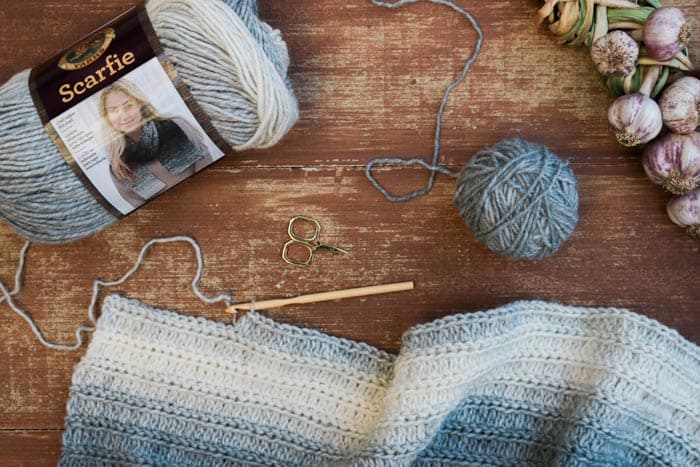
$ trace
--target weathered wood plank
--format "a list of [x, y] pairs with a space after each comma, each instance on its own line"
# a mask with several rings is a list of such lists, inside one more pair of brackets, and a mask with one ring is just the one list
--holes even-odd
[[[456, 170], [479, 148], [513, 135], [544, 143], [570, 162], [580, 182], [581, 221], [574, 235], [554, 258], [533, 262], [513, 262], [495, 255], [473, 241], [451, 204], [453, 181], [441, 175], [431, 195], [401, 206], [386, 202], [364, 178], [363, 164], [375, 157], [431, 154], [435, 113], [445, 85], [456, 76], [476, 37], [462, 18], [445, 8], [420, 3], [395, 12], [360, 2], [261, 2], [261, 15], [282, 31], [292, 58], [290, 73], [302, 110], [300, 122], [277, 148], [233, 155], [97, 236], [61, 246], [37, 246], [30, 248], [24, 291], [19, 298], [52, 340], [72, 341], [74, 327], [84, 322], [93, 278], [115, 278], [127, 270], [148, 238], [188, 233], [201, 242], [206, 262], [203, 288], [208, 292], [233, 291], [238, 299], [266, 298], [412, 279], [418, 287], [413, 292], [307, 307], [292, 307], [267, 313], [276, 319], [360, 340], [393, 352], [399, 348], [401, 334], [412, 325], [452, 313], [482, 310], [520, 299], [544, 299], [572, 304], [627, 307], [662, 321], [692, 341], [700, 343], [700, 292], [696, 280], [700, 247], [667, 221], [663, 208], [668, 197], [646, 180], [636, 150], [621, 149], [608, 134], [605, 111], [612, 98], [603, 88], [585, 50], [562, 48], [532, 24], [538, 1], [466, 3], [483, 25], [487, 43], [468, 80], [455, 91], [445, 116], [442, 160]], [[0, 431], [0, 463], [10, 465], [56, 463], [71, 373], [82, 352], [67, 354], [41, 349], [23, 321], [0, 305], [0, 430], [60, 430], [47, 432]], [[0, 3], [0, 81], [37, 62], [125, 9], [130, 0], [90, 2], [90, 14], [78, 14], [74, 0], [28, 1], [8, 0]], [[151, 304], [223, 321], [228, 318], [219, 307], [201, 305], [187, 288], [195, 269], [191, 251], [182, 245], [157, 247], [140, 272], [118, 291]], [[296, 214], [312, 215], [322, 221], [325, 241], [350, 249], [348, 258], [321, 253], [312, 269], [298, 269], [284, 264], [279, 256], [289, 218]], [[10, 284], [22, 241], [5, 225], [0, 225], [0, 278]], [[380, 179], [405, 192], [423, 185], [426, 175], [417, 169], [383, 171]], [[671, 2], [690, 14], [698, 11], [699, 0]], [[699, 33], [691, 45], [691, 57], [700, 62]]]
[[[33, 246], [29, 252], [25, 288], [19, 301], [31, 310], [50, 338], [72, 341], [74, 328], [85, 320], [91, 282], [95, 277], [116, 278], [128, 269], [147, 238], [185, 233], [198, 239], [206, 256], [204, 288], [212, 293], [233, 290], [238, 299], [267, 298], [414, 279], [418, 288], [411, 292], [357, 301], [282, 309], [268, 314], [286, 322], [317, 327], [334, 335], [363, 340], [387, 350], [398, 350], [401, 333], [412, 325], [455, 312], [479, 310], [521, 299], [542, 299], [582, 305], [620, 306], [635, 309], [674, 327], [691, 340], [700, 341], [700, 295], [695, 284], [699, 245], [666, 222], [662, 203], [657, 202], [642, 173], [628, 178], [581, 175], [581, 223], [570, 241], [553, 258], [532, 262], [516, 262], [499, 257], [473, 241], [451, 204], [452, 182], [442, 178], [431, 195], [404, 205], [391, 205], [370, 187], [360, 169], [234, 169], [219, 167], [177, 189], [97, 236], [61, 246]], [[77, 356], [43, 350], [36, 344], [25, 323], [3, 309], [3, 345], [0, 350], [4, 398], [8, 401], [0, 409], [0, 428], [60, 428], [70, 373]], [[121, 292], [150, 303], [224, 321], [228, 319], [220, 307], [200, 305], [187, 287], [195, 268], [191, 251], [184, 246], [160, 246]], [[306, 270], [286, 265], [280, 257], [289, 218], [296, 214], [310, 215], [322, 221], [324, 241], [350, 250], [348, 258], [321, 252], [315, 264]], [[21, 242], [4, 226], [0, 228], [0, 243], [6, 247], [0, 266], [2, 277], [9, 281]], [[420, 185], [425, 177], [417, 170], [381, 174], [386, 181], [407, 187]]]
[[60, 455], [62, 432], [57, 430], [51, 431], [45, 430], [43, 431], [24, 432], [20, 431], [0, 431], [0, 451], [2, 451], [2, 461], [3, 465], [15, 467], [32, 467], [55, 466]]
[[[285, 2], [261, 2], [262, 16], [283, 31], [293, 61], [289, 72], [300, 102], [302, 118], [280, 148], [234, 155], [238, 163], [246, 166], [273, 165], [363, 164], [376, 156], [431, 154], [435, 114], [445, 86], [458, 75], [477, 37], [462, 17], [447, 8], [426, 4], [413, 5], [395, 11], [374, 7], [367, 1], [347, 2], [300, 3], [291, 9]], [[544, 143], [580, 162], [593, 165], [613, 163], [630, 168], [637, 164], [638, 152], [617, 146], [607, 130], [606, 109], [612, 99], [601, 83], [585, 49], [557, 46], [545, 28], [535, 28], [533, 18], [538, 2], [488, 2], [470, 7], [483, 26], [486, 39], [484, 48], [467, 81], [455, 91], [446, 112], [443, 139], [443, 161], [461, 165], [477, 150], [507, 136], [522, 136]], [[129, 0], [111, 0], [97, 3], [90, 15], [71, 15], [70, 1], [64, 0], [42, 7], [42, 2], [8, 2], [0, 8], [0, 19], [7, 25], [0, 34], [0, 82], [55, 53], [65, 44], [88, 32], [132, 4]], [[697, 0], [673, 2], [689, 11], [698, 6]], [[691, 55], [697, 56], [700, 39], [694, 38]]]

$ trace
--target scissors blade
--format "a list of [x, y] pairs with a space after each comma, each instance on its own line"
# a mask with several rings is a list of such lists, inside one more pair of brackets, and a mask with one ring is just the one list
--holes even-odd
[[350, 253], [349, 252], [341, 248], [322, 244], [321, 244], [317, 246], [318, 249], [322, 249], [331, 251], [337, 253], [346, 255]]

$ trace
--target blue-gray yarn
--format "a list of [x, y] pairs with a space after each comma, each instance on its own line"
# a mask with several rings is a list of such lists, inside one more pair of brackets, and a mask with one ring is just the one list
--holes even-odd
[[[459, 77], [446, 88], [437, 114], [433, 156], [430, 163], [422, 159], [376, 158], [366, 165], [366, 177], [390, 202], [404, 202], [431, 192], [437, 172], [459, 179], [454, 202], [475, 238], [496, 252], [514, 259], [534, 259], [552, 255], [571, 234], [577, 222], [578, 197], [576, 180], [570, 168], [545, 147], [516, 139], [506, 139], [495, 146], [480, 151], [459, 174], [439, 164], [442, 117], [452, 90], [464, 81], [483, 44], [483, 32], [477, 21], [466, 11], [448, 0], [399, 0], [392, 3], [372, 0], [373, 5], [396, 8], [406, 4], [424, 1], [448, 6], [463, 15], [471, 24], [478, 36], [473, 52], [466, 62]], [[403, 195], [394, 195], [378, 182], [372, 172], [374, 166], [387, 164], [405, 166], [419, 165], [431, 171], [426, 187]]]
[[[436, 4], [447, 6], [456, 11], [466, 18], [477, 33], [477, 40], [474, 50], [466, 62], [459, 77], [446, 88], [437, 114], [433, 156], [430, 165], [421, 159], [379, 158], [372, 160], [367, 164], [365, 173], [370, 182], [391, 202], [404, 202], [431, 192], [437, 171], [456, 178], [456, 174], [447, 168], [438, 165], [440, 146], [442, 119], [443, 114], [452, 91], [464, 81], [472, 65], [479, 55], [484, 39], [483, 32], [479, 24], [471, 14], [459, 6], [448, 0], [398, 0], [394, 2], [385, 2], [378, 0], [371, 0], [374, 5], [389, 8], [398, 8], [404, 5], [426, 1]], [[405, 195], [394, 195], [379, 183], [372, 173], [373, 166], [387, 164], [408, 166], [419, 164], [431, 171], [428, 182], [425, 188], [417, 190]]]
[[[271, 146], [289, 130], [298, 117], [298, 109], [287, 73], [289, 58], [286, 46], [278, 32], [259, 19], [256, 0], [147, 0], [146, 7], [156, 32], [169, 58], [199, 104], [223, 138], [237, 150]], [[118, 220], [98, 203], [68, 167], [44, 129], [39, 118], [28, 89], [29, 70], [17, 74], [0, 87], [0, 218], [27, 240], [45, 243], [62, 243], [98, 232]]]
[[494, 146], [480, 150], [459, 173], [454, 201], [473, 236], [477, 241], [485, 243], [491, 250], [514, 259], [535, 259], [552, 255], [572, 233], [578, 221], [578, 199], [577, 182], [573, 173], [566, 162], [560, 159], [544, 146], [517, 139], [505, 139]]
[[542, 302], [517, 302], [494, 310], [456, 315], [416, 326], [404, 334], [399, 355], [388, 354], [366, 344], [340, 339], [311, 330], [278, 323], [252, 311], [231, 325], [183, 315], [113, 295], [105, 299], [92, 341], [72, 378], [60, 466], [72, 467], [105, 465], [222, 466], [446, 467], [453, 466], [700, 466], [700, 348], [659, 323], [625, 310], [606, 308], [580, 308]]

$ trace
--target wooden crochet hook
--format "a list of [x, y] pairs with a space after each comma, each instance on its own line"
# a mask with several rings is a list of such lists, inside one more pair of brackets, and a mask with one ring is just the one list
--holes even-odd
[[[414, 288], [414, 282], [412, 281], [398, 283], [356, 288], [327, 292], [304, 295], [286, 299], [277, 299], [255, 302], [255, 310], [263, 310], [281, 307], [294, 304], [305, 304], [336, 300], [348, 298], [360, 297], [411, 290]], [[249, 311], [252, 307], [252, 303], [241, 303], [230, 306], [226, 310], [227, 313], [234, 314], [240, 311]]]

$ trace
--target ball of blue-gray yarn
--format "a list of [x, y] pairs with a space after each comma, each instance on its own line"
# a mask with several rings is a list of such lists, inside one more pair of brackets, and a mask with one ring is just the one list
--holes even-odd
[[495, 252], [514, 259], [536, 259], [552, 255], [572, 233], [578, 221], [578, 200], [577, 181], [567, 163], [559, 158], [544, 146], [519, 139], [506, 139], [493, 146], [479, 151], [459, 173], [454, 201], [474, 238]]
[[[278, 142], [298, 119], [298, 108], [287, 73], [289, 62], [288, 52], [279, 32], [259, 19], [256, 0], [146, 0], [146, 10], [166, 53], [199, 105], [222, 136], [236, 150], [270, 147]], [[118, 220], [97, 202], [64, 160], [42, 126], [28, 88], [29, 69], [16, 75], [0, 87], [0, 218], [27, 240], [46, 243], [62, 243], [96, 233]]]

